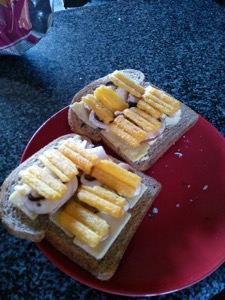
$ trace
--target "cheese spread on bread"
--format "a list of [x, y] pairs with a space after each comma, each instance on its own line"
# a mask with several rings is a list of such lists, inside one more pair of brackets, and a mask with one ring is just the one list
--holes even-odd
[[102, 131], [102, 135], [108, 139], [110, 143], [114, 145], [119, 151], [128, 157], [131, 161], [135, 162], [140, 160], [147, 155], [148, 151], [150, 147], [148, 143], [143, 143], [139, 146], [134, 148], [124, 141], [119, 137], [111, 132], [107, 131]]
[[82, 102], [76, 102], [74, 103], [70, 106], [73, 111], [79, 118], [79, 119], [89, 126], [95, 128], [97, 128], [98, 127], [94, 125], [93, 122], [89, 121], [89, 113], [85, 107], [84, 103]]
[[181, 113], [182, 113], [181, 109], [180, 109], [172, 115], [170, 116], [166, 116], [165, 114], [160, 118], [164, 119], [166, 126], [175, 126], [180, 121], [181, 117]]

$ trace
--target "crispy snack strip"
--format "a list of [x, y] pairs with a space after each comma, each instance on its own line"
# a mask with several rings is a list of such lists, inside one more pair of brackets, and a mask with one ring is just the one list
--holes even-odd
[[93, 165], [99, 162], [100, 158], [96, 155], [92, 153], [87, 149], [84, 148], [79, 145], [76, 144], [72, 138], [69, 139], [68, 138], [64, 144], [65, 145], [72, 150], [80, 154], [85, 158], [90, 161]]
[[114, 217], [120, 217], [123, 215], [124, 211], [121, 207], [114, 204], [110, 202], [105, 199], [98, 196], [82, 188], [82, 185], [79, 189], [77, 196], [79, 200], [85, 203], [98, 209], [99, 210], [104, 212]]
[[89, 174], [91, 171], [92, 165], [93, 167], [92, 163], [85, 158], [80, 154], [72, 150], [68, 147], [65, 145], [60, 145], [59, 150], [67, 157], [76, 164], [78, 168], [82, 170], [86, 173]]
[[43, 164], [45, 166], [55, 174], [55, 175], [59, 177], [62, 182], [67, 182], [72, 179], [72, 178], [78, 174], [78, 171], [75, 164], [61, 153], [61, 152], [56, 149], [52, 149], [44, 152], [43, 155], [39, 156], [38, 158]]
[[46, 170], [37, 166], [38, 165], [33, 165], [31, 166], [25, 170], [21, 171], [19, 175], [20, 175], [22, 182], [28, 185], [36, 192], [40, 195], [47, 199], [57, 200], [62, 197], [63, 194], [67, 191], [67, 187], [60, 180], [56, 179]]
[[145, 93], [142, 97], [142, 98], [148, 105], [154, 107], [152, 108], [156, 109], [169, 116], [175, 113], [180, 107], [180, 102], [177, 100], [166, 94], [162, 91], [160, 91], [153, 87], [149, 88], [151, 89], [147, 89]]
[[110, 131], [125, 141], [130, 145], [133, 147], [138, 147], [140, 143], [139, 141], [128, 133], [116, 124], [115, 123], [111, 123], [108, 127]]
[[119, 115], [119, 116], [115, 118], [114, 123], [116, 124], [121, 128], [132, 136], [137, 140], [139, 141], [139, 143], [143, 141], [147, 136], [147, 132], [144, 131], [140, 128], [128, 120], [122, 115]]
[[113, 73], [109, 75], [109, 79], [117, 86], [125, 90], [134, 96], [138, 98], [142, 98], [140, 97], [144, 94], [145, 90], [142, 86], [138, 84], [126, 76], [121, 72], [117, 71], [114, 71]]
[[95, 214], [88, 209], [77, 203], [73, 201], [69, 201], [66, 205], [64, 209], [65, 212], [76, 219], [77, 220], [81, 222], [99, 235], [103, 237], [107, 235], [109, 231], [109, 226], [107, 222], [96, 214]]
[[139, 176], [120, 167], [116, 164], [111, 161], [107, 160], [102, 160], [93, 168], [92, 175], [94, 177], [103, 183], [111, 189], [115, 190], [118, 193], [124, 196], [130, 197], [134, 196], [134, 194], [139, 185], [140, 185], [141, 179]]
[[102, 236], [98, 234], [94, 231], [90, 229], [90, 228], [74, 218], [74, 217], [63, 211], [62, 211], [58, 213], [57, 218], [57, 222], [59, 222], [65, 229], [69, 231], [72, 235], [77, 236], [82, 240], [88, 245], [93, 248], [97, 246], [100, 242], [102, 238]]
[[116, 178], [120, 181], [123, 182], [129, 186], [133, 187], [135, 189], [138, 187], [141, 181], [141, 177], [121, 167], [112, 161], [108, 160], [101, 160], [96, 166], [96, 168], [100, 169], [111, 175]]
[[159, 99], [163, 100], [166, 103], [172, 106], [178, 110], [180, 107], [180, 101], [179, 101], [172, 97], [168, 95], [164, 92], [157, 89], [153, 87], [151, 87], [150, 93]]
[[113, 115], [113, 111], [111, 110], [107, 107], [93, 95], [89, 94], [84, 97], [82, 97], [82, 101], [86, 104], [88, 105], [88, 107], [94, 111], [100, 120], [102, 120], [105, 124], [109, 124], [109, 122], [113, 121], [114, 117]]
[[107, 189], [102, 187], [98, 186], [91, 187], [82, 185], [82, 189], [90, 192], [116, 205], [121, 207], [123, 209], [126, 204], [126, 199]]
[[148, 133], [137, 126], [133, 123], [128, 120], [123, 116], [119, 115], [120, 116], [116, 117], [114, 121], [108, 126], [109, 130], [123, 139], [132, 146], [135, 147], [139, 146], [141, 142], [145, 140], [147, 136]]
[[93, 178], [94, 177], [103, 183], [111, 189], [115, 190], [118, 193], [124, 196], [131, 197], [133, 196], [135, 191], [134, 190], [131, 186], [126, 185], [125, 183], [121, 182], [116, 178], [100, 169], [94, 167], [92, 174]]
[[60, 145], [58, 149], [80, 169], [84, 171], [85, 173], [90, 174], [92, 167], [100, 160], [99, 157], [91, 153], [88, 150], [77, 145], [76, 144], [72, 139], [69, 139]]
[[161, 100], [154, 96], [149, 93], [146, 93], [143, 97], [142, 99], [149, 105], [158, 110], [168, 115], [172, 115], [175, 111], [173, 107], [170, 105]]
[[161, 117], [162, 116], [162, 112], [155, 108], [150, 105], [143, 100], [139, 100], [137, 104], [137, 107], [142, 110], [145, 111], [153, 117], [157, 119]]
[[132, 108], [124, 110], [124, 112], [123, 112], [125, 116], [139, 126], [144, 130], [148, 132], [153, 132], [158, 130], [161, 126], [161, 122], [154, 118], [146, 112], [136, 107], [132, 107]]
[[115, 112], [116, 111], [122, 111], [127, 108], [128, 108], [128, 104], [110, 87], [104, 86], [105, 85], [100, 85], [94, 92], [95, 97], [105, 106], [111, 111]]

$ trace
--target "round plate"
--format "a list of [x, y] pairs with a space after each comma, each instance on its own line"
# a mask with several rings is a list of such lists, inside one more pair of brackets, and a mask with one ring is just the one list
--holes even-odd
[[[224, 139], [220, 133], [201, 116], [195, 126], [191, 129], [172, 146], [147, 172], [162, 184], [162, 190], [131, 241], [115, 275], [111, 280], [104, 282], [98, 280], [61, 254], [45, 240], [37, 245], [47, 258], [61, 270], [80, 282], [99, 290], [115, 294], [133, 296], [141, 296], [162, 294], [182, 289], [199, 281], [210, 274], [225, 261], [225, 183], [225, 144]], [[44, 123], [32, 138], [26, 148], [22, 158], [24, 160], [54, 139], [60, 136], [71, 132], [67, 120], [68, 106], [57, 113]]]

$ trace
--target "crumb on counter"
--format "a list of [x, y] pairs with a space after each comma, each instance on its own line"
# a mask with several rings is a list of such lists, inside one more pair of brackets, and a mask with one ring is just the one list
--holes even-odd
[[158, 208], [154, 207], [152, 211], [152, 213], [157, 214], [158, 214], [159, 210], [158, 212]]
[[176, 156], [177, 154], [180, 159], [183, 155], [182, 153], [177, 151], [177, 152], [174, 153]]
[[153, 220], [154, 219], [154, 215], [157, 214], [158, 214], [159, 211], [158, 208], [154, 207], [150, 213], [149, 212], [148, 217], [151, 219], [149, 220]]

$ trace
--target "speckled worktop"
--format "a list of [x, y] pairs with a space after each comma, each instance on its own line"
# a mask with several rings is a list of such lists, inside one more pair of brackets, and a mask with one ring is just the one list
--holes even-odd
[[[45, 38], [21, 57], [0, 57], [0, 185], [4, 179], [18, 164], [24, 149], [29, 140], [43, 122], [63, 107], [69, 104], [74, 94], [87, 83], [116, 69], [131, 67], [142, 70], [146, 74], [148, 80], [172, 94], [195, 110], [211, 123], [224, 135], [225, 131], [224, 113], [225, 103], [225, 10], [217, 4], [209, 0], [170, 1], [162, 0], [150, 1], [121, 1], [95, 6], [89, 6], [55, 13], [53, 27]], [[0, 299], [129, 299], [129, 297], [115, 296], [89, 288], [64, 274], [45, 258], [33, 243], [17, 239], [8, 234], [0, 224], [0, 275]], [[208, 299], [225, 288], [225, 266], [224, 264], [212, 274], [193, 286], [167, 296], [160, 296], [159, 299]]]

